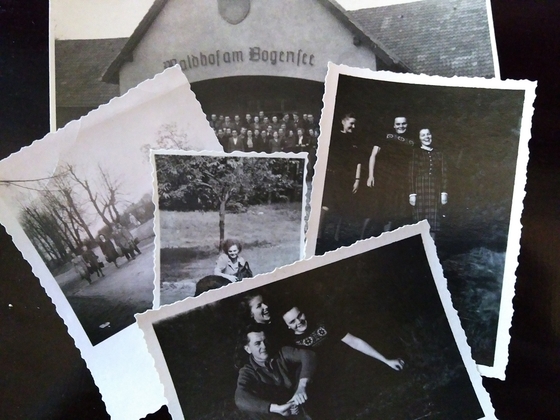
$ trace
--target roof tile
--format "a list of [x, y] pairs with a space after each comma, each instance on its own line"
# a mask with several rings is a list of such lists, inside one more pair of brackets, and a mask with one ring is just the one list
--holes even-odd
[[398, 56], [413, 72], [445, 76], [471, 76], [494, 77], [494, 69], [486, 4], [486, 0], [424, 0], [416, 2], [351, 11], [347, 13], [360, 24], [368, 36], [377, 39]]
[[101, 81], [101, 77], [105, 71], [121, 50], [128, 38], [113, 38], [109, 39], [77, 40], [56, 40], [55, 45], [56, 87], [57, 107], [96, 107], [119, 95], [119, 86]]

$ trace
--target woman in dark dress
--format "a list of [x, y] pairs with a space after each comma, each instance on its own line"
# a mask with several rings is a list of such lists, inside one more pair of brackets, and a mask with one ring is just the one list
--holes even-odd
[[114, 263], [117, 268], [119, 268], [117, 261], [119, 255], [116, 249], [111, 240], [106, 238], [104, 234], [100, 234], [98, 238], [99, 238], [98, 242], [101, 250], [103, 253], [108, 263]]
[[305, 314], [296, 305], [282, 315], [283, 320], [292, 335], [293, 345], [297, 347], [311, 349], [315, 351], [322, 351], [337, 341], [341, 341], [348, 346], [368, 356], [380, 361], [396, 371], [402, 370], [405, 362], [401, 359], [388, 359], [371, 346], [370, 344], [346, 331], [345, 329], [328, 322], [309, 322]]
[[[281, 310], [283, 323], [287, 326], [289, 336], [291, 340], [289, 345], [298, 348], [312, 350], [317, 354], [318, 367], [315, 376], [315, 388], [310, 389], [311, 396], [308, 410], [313, 414], [313, 418], [330, 419], [337, 419], [342, 417], [341, 411], [344, 412], [346, 404], [356, 398], [356, 393], [360, 394], [359, 399], [364, 397], [360, 391], [356, 389], [354, 383], [358, 383], [370, 390], [375, 390], [375, 380], [370, 379], [369, 368], [362, 374], [355, 376], [359, 372], [364, 372], [363, 360], [359, 358], [352, 362], [354, 355], [347, 352], [348, 347], [385, 364], [395, 371], [403, 370], [404, 364], [403, 359], [388, 359], [365, 341], [348, 332], [346, 323], [343, 324], [332, 319], [325, 320], [309, 318], [296, 305], [290, 308], [290, 304]], [[364, 398], [370, 398], [374, 396], [374, 392]], [[326, 395], [330, 396], [328, 400], [320, 397]]]
[[[345, 245], [349, 245], [362, 237], [364, 232], [366, 219], [369, 215], [370, 208], [369, 195], [365, 184], [367, 164], [369, 157], [368, 149], [360, 136], [356, 136], [355, 131], [356, 118], [353, 113], [346, 113], [340, 120], [334, 124], [330, 141], [323, 197], [323, 206], [329, 218], [337, 220], [333, 241], [340, 241]], [[321, 226], [320, 231], [325, 227]]]
[[430, 232], [433, 238], [436, 232], [440, 231], [441, 226], [442, 208], [447, 202], [447, 169], [445, 160], [442, 153], [435, 150], [432, 146], [432, 135], [429, 129], [425, 128], [420, 130], [419, 135], [421, 147], [413, 151], [413, 155], [410, 166], [409, 181], [410, 179], [410, 191], [409, 202], [413, 209], [413, 216], [416, 221], [427, 219], [430, 225]]
[[84, 245], [82, 248], [82, 257], [86, 264], [90, 273], [91, 274], [96, 273], [98, 277], [103, 277], [105, 276], [102, 270], [102, 268], [97, 256], [94, 252], [90, 250]]

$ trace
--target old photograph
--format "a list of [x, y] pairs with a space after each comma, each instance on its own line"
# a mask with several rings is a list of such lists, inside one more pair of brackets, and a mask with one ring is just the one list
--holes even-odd
[[425, 219], [429, 222], [431, 235], [435, 240], [452, 296], [472, 347], [475, 360], [481, 365], [493, 367], [497, 358], [501, 360], [491, 375], [504, 376], [513, 294], [521, 228], [520, 224], [535, 83], [524, 81], [491, 81], [480, 79], [450, 79], [388, 73], [376, 73], [332, 64], [327, 81], [326, 104], [321, 122], [322, 135], [312, 194], [312, 213], [310, 227], [309, 255], [318, 254]]
[[156, 205], [157, 259], [154, 307], [175, 302], [190, 296], [197, 296], [206, 291], [272, 271], [276, 268], [292, 263], [304, 257], [304, 226], [306, 187], [305, 180], [306, 154], [292, 154], [278, 153], [270, 155], [241, 153], [175, 152], [154, 152], [152, 158], [155, 170], [154, 201]]
[[205, 419], [265, 419], [269, 418], [328, 419], [375, 418], [494, 419], [493, 409], [481, 381], [447, 291], [427, 222], [407, 228], [283, 268], [271, 274], [259, 276], [251, 283], [240, 283], [210, 292], [195, 300], [188, 300], [139, 315], [138, 319], [163, 382], [172, 418]]
[[[219, 131], [227, 116], [233, 124], [236, 115], [243, 125], [248, 113], [252, 127], [247, 127], [258, 142], [271, 124], [277, 132], [285, 115], [290, 115], [284, 136], [297, 136], [297, 120], [294, 129], [294, 112], [305, 126], [303, 135], [310, 140], [317, 135], [309, 132], [318, 122], [322, 105], [323, 84], [329, 61], [371, 69], [454, 76], [499, 77], [489, 0], [433, 0], [380, 2], [376, 0], [361, 2], [359, 9], [354, 1], [310, 0], [274, 1], [270, 0], [215, 1], [199, 0], [138, 0], [132, 6], [129, 0], [117, 0], [107, 4], [75, 0], [53, 0], [51, 11], [54, 65], [51, 69], [51, 81], [56, 91], [56, 102], [51, 112], [55, 125], [59, 127], [115, 96], [121, 95], [133, 86], [170, 66], [179, 65], [192, 84], [192, 88], [208, 117], [215, 114], [220, 123], [214, 126], [217, 135], [228, 137], [227, 126]], [[258, 125], [259, 135], [254, 132], [255, 117], [259, 117]], [[276, 115], [279, 125], [271, 121]]]
[[[92, 372], [110, 413], [117, 414], [120, 400], [129, 392], [145, 395], [144, 406], [140, 405], [137, 418], [161, 406], [162, 398], [159, 384], [133, 316], [152, 307], [154, 282], [154, 245], [152, 187], [150, 148], [158, 148], [219, 150], [219, 146], [185, 77], [179, 69], [170, 69], [107, 104], [0, 162], [0, 219], [52, 300]], [[140, 390], [136, 389], [142, 382], [151, 384]]]

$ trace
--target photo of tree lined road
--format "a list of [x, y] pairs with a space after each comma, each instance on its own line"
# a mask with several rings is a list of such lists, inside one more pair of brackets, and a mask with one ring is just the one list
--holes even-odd
[[[160, 226], [160, 304], [167, 304], [194, 295], [198, 281], [204, 278], [212, 277], [227, 284], [231, 281], [226, 278], [228, 274], [235, 276], [237, 263], [248, 263], [253, 275], [269, 272], [280, 266], [292, 263], [300, 258], [303, 232], [302, 204], [305, 158], [259, 156], [243, 157], [232, 155], [181, 155], [155, 154], [155, 161], [158, 191]], [[237, 255], [232, 259], [228, 251], [231, 240], [235, 242]]]
[[16, 188], [33, 191], [33, 198], [22, 204], [19, 222], [64, 293], [93, 345], [111, 336], [134, 322], [134, 314], [151, 308], [153, 292], [152, 254], [153, 250], [153, 203], [149, 194], [145, 194], [138, 202], [131, 202], [120, 179], [107, 168], [99, 164], [96, 171], [85, 171], [77, 165], [65, 163], [60, 165], [54, 175], [40, 180], [29, 180], [9, 183]]

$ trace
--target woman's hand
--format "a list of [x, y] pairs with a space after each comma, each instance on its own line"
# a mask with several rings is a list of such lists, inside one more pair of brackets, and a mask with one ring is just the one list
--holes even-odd
[[415, 206], [416, 202], [416, 194], [410, 194], [409, 197], [409, 202], [411, 206]]
[[401, 359], [395, 359], [393, 360], [387, 360], [386, 363], [388, 366], [397, 371], [401, 371], [404, 367], [404, 361]]
[[289, 402], [293, 403], [297, 405], [301, 405], [305, 403], [306, 402], [308, 397], [307, 394], [306, 390], [307, 380], [304, 378], [302, 378], [299, 383], [295, 393]]
[[371, 187], [370, 188], [374, 187], [374, 178], [373, 176], [369, 176], [367, 180], [367, 187]]
[[357, 193], [359, 186], [359, 179], [356, 179], [353, 185], [352, 193], [355, 194]]
[[292, 403], [289, 402], [283, 405], [271, 404], [269, 410], [271, 413], [275, 413], [280, 415], [284, 417], [290, 416], [291, 415]]
[[222, 274], [222, 276], [229, 280], [231, 282], [237, 282], [238, 280], [236, 276], [227, 274]]

